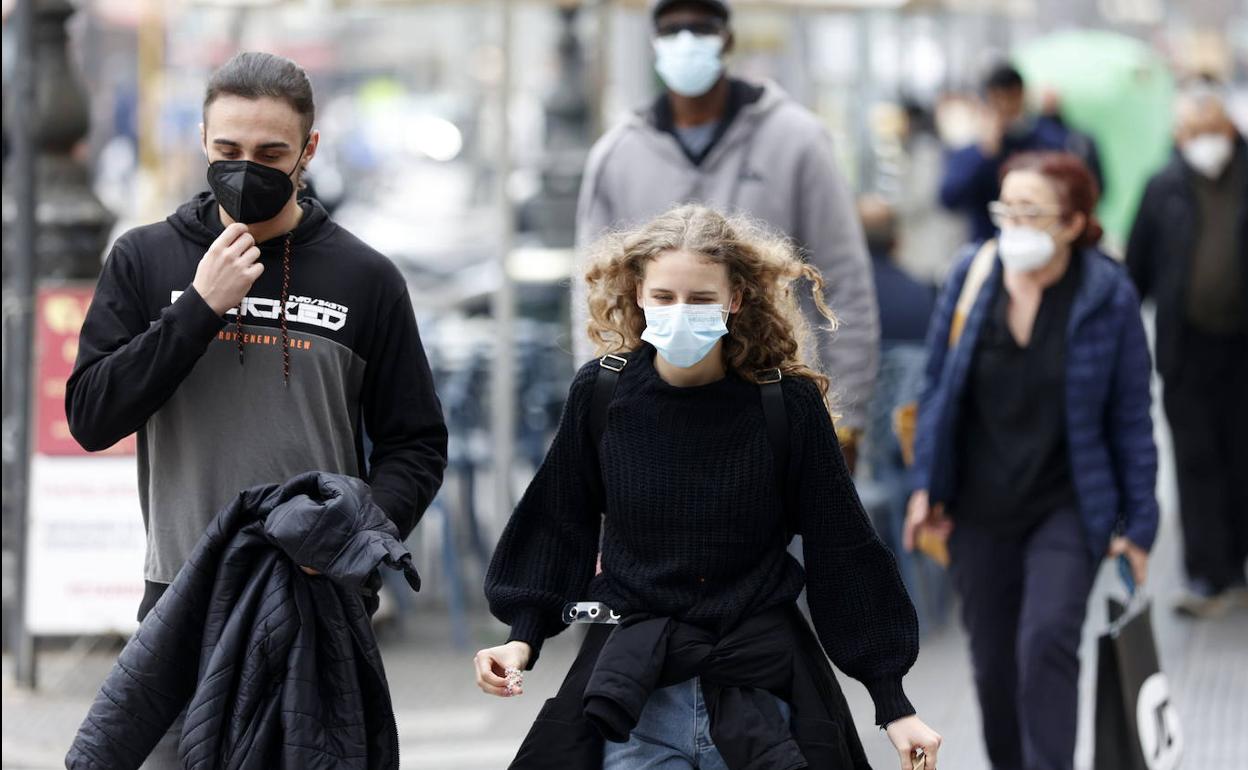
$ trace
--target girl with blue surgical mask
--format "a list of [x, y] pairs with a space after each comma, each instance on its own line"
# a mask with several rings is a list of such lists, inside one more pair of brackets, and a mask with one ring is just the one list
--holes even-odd
[[[557, 697], [548, 700], [511, 768], [603, 768], [836, 768], [865, 765], [864, 752], [826, 657], [865, 685], [904, 769], [934, 768], [940, 737], [918, 719], [901, 686], [918, 653], [917, 620], [893, 559], [863, 513], [839, 447], [827, 398], [831, 383], [806, 354], [810, 333], [798, 304], [798, 282], [809, 283], [814, 303], [832, 324], [818, 270], [802, 262], [791, 243], [704, 207], [692, 205], [670, 211], [637, 231], [610, 236], [599, 244], [585, 277], [589, 285], [589, 335], [602, 357], [585, 364], [574, 379], [557, 436], [498, 544], [484, 587], [493, 613], [512, 628], [505, 644], [476, 654], [477, 685], [486, 693], [503, 697], [523, 694], [523, 672], [533, 667], [545, 639], [564, 629], [566, 604], [583, 600], [622, 619], [616, 627], [593, 626]], [[803, 587], [807, 590], [815, 634], [795, 606]], [[804, 567], [786, 551], [794, 534], [802, 534]], [[784, 425], [776, 436], [775, 398], [783, 400]], [[600, 385], [613, 382], [604, 403]]]

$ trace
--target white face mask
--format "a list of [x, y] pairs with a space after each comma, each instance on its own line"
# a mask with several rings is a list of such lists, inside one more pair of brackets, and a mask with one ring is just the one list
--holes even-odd
[[1217, 179], [1231, 159], [1234, 149], [1231, 139], [1224, 134], [1212, 133], [1204, 133], [1191, 138], [1181, 146], [1180, 151], [1187, 163], [1199, 173], [1210, 179]]
[[1025, 226], [1007, 226], [1002, 228], [998, 241], [998, 254], [1006, 270], [1012, 272], [1030, 272], [1043, 267], [1052, 259], [1056, 249], [1056, 244], [1051, 234], [1047, 231]]
[[660, 306], [647, 306], [643, 308], [647, 325], [641, 336], [642, 340], [652, 344], [661, 356], [670, 363], [681, 368], [692, 367], [704, 359], [714, 347], [717, 341], [727, 333], [724, 305], [700, 305], [676, 304]]
[[656, 56], [656, 70], [668, 88], [681, 96], [696, 97], [706, 94], [719, 79], [723, 71], [721, 56], [724, 40], [720, 35], [696, 35], [687, 29], [673, 35], [658, 37], [652, 42]]

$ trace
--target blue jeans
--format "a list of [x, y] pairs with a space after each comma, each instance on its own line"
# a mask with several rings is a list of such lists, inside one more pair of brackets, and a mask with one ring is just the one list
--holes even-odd
[[[628, 741], [623, 743], [605, 742], [603, 770], [727, 770], [727, 765], [711, 740], [708, 714], [699, 679], [695, 678], [678, 684], [655, 690], [650, 696]], [[787, 720], [790, 716], [789, 705], [777, 697], [780, 712]]]

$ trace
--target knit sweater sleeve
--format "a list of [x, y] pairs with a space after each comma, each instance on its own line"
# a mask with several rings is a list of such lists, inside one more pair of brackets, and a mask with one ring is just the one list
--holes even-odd
[[557, 432], [544, 460], [513, 513], [496, 548], [486, 577], [485, 592], [492, 614], [511, 627], [509, 639], [527, 642], [533, 650], [529, 668], [535, 663], [544, 640], [564, 630], [561, 614], [565, 602], [582, 600], [596, 569], [602, 506], [600, 488], [588, 478], [589, 469], [596, 467], [588, 417], [599, 365], [595, 360], [581, 369], [572, 383]]
[[837, 441], [830, 416], [813, 381], [793, 377], [785, 382], [792, 429], [792, 452], [789, 472], [792, 505], [796, 505], [803, 542], [808, 597], [813, 623], [826, 652], [836, 666], [865, 685], [875, 704], [877, 724], [882, 725], [916, 712], [902, 689], [902, 679], [918, 657], [918, 620], [893, 557], [877, 535], [860, 502]]

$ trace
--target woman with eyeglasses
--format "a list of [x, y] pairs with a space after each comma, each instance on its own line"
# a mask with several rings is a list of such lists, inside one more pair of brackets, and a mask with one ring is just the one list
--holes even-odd
[[1150, 413], [1150, 360], [1136, 292], [1122, 267], [1097, 247], [1102, 232], [1093, 213], [1098, 193], [1089, 171], [1074, 154], [1050, 152], [1018, 155], [1004, 166], [1000, 198], [989, 210], [1001, 234], [964, 257], [948, 281], [929, 330], [926, 382], [920, 405], [912, 497], [903, 538], [910, 549], [920, 533], [947, 538], [952, 578], [962, 602], [988, 754], [994, 769], [1067, 770], [1072, 767], [1076, 734], [1080, 638], [1088, 598], [1099, 564], [1107, 555], [1122, 558], [1136, 583], [1143, 583], [1158, 519], [1155, 495], [1156, 456]]

